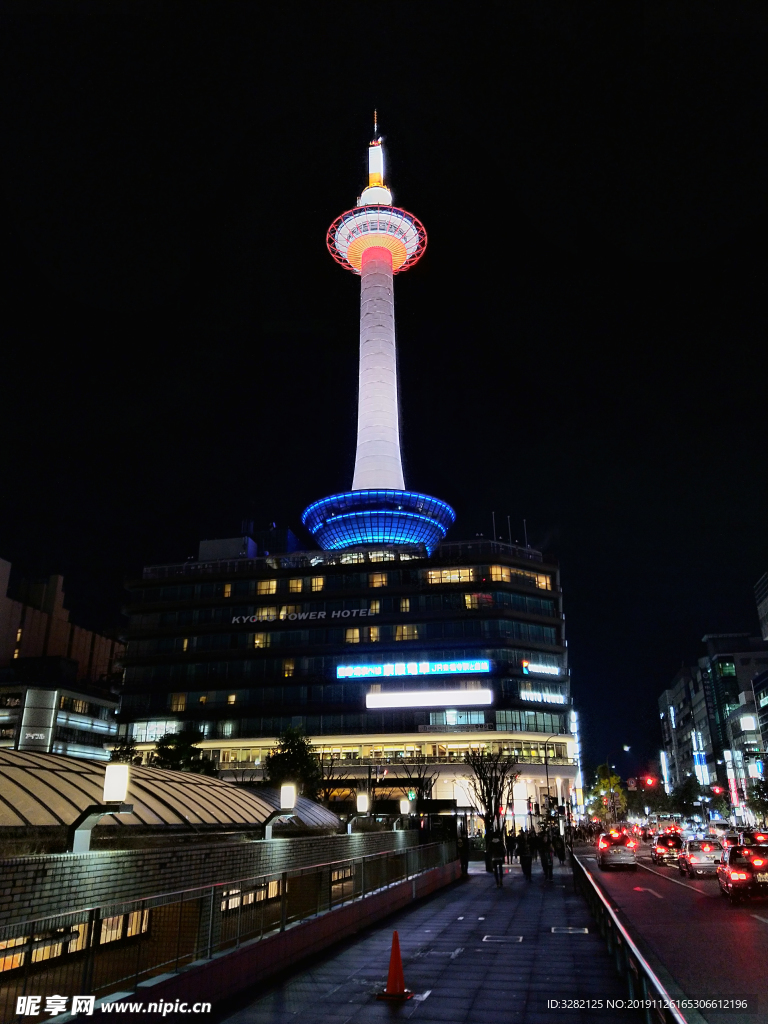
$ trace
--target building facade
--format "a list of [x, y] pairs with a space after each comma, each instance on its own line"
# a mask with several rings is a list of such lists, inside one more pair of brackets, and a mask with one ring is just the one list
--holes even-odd
[[460, 806], [470, 806], [463, 767], [464, 752], [479, 745], [515, 754], [521, 766], [518, 812], [527, 814], [527, 797], [543, 806], [548, 775], [551, 795], [561, 803], [576, 793], [578, 770], [558, 565], [535, 550], [481, 540], [469, 543], [442, 543], [431, 557], [422, 549], [395, 545], [152, 567], [131, 584], [120, 731], [147, 750], [164, 733], [194, 728], [219, 767], [257, 768], [286, 726], [301, 727], [324, 756], [340, 758], [350, 778], [364, 777], [370, 765], [387, 766], [393, 779], [399, 767], [427, 758], [439, 774], [432, 796], [457, 799]]
[[681, 669], [659, 699], [662, 740], [662, 760], [666, 773], [665, 781], [670, 789], [694, 773], [704, 787], [717, 783], [728, 786], [732, 804], [738, 817], [744, 817], [749, 780], [762, 777], [764, 744], [760, 731], [760, 717], [753, 682], [768, 670], [768, 642], [759, 637], [742, 634], [708, 634], [701, 639], [706, 649], [696, 666]]

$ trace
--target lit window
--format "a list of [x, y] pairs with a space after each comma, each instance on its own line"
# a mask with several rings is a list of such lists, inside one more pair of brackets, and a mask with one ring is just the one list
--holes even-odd
[[474, 594], [464, 594], [465, 607], [469, 610], [473, 610], [478, 608], [478, 595]]
[[198, 700], [200, 704], [206, 704], [208, 699], [207, 695], [204, 694], [200, 696]]
[[269, 646], [270, 634], [266, 633], [254, 633], [254, 648], [264, 648]]
[[275, 594], [277, 587], [277, 580], [261, 580], [257, 582], [257, 594], [262, 595]]
[[271, 621], [277, 618], [277, 607], [261, 607], [256, 609], [256, 617], [258, 621]]
[[490, 567], [490, 572], [491, 580], [495, 582], [519, 582], [542, 589], [551, 590], [551, 579], [548, 575], [521, 570], [508, 567], [495, 565]]
[[369, 629], [369, 634], [370, 642], [378, 642], [380, 639], [380, 632], [378, 626], [371, 626]]
[[370, 601], [369, 614], [380, 614], [381, 607], [380, 606], [380, 599], [374, 599]]
[[280, 619], [285, 620], [289, 615], [294, 614], [298, 614], [302, 606], [297, 604], [295, 605], [290, 605], [282, 606], [280, 612]]
[[341, 555], [341, 564], [355, 564], [365, 562], [365, 554], [362, 552], [346, 552]]
[[395, 560], [395, 553], [391, 551], [378, 550], [369, 552], [369, 560], [373, 562], [390, 561]]
[[474, 567], [469, 567], [465, 568], [451, 568], [435, 570], [428, 570], [428, 583], [432, 584], [449, 583], [469, 583], [474, 581], [475, 577], [475, 571]]
[[285, 677], [290, 677], [294, 675], [295, 669], [295, 663], [294, 659], [284, 659], [283, 664], [283, 671]]
[[227, 704], [230, 705], [234, 704], [236, 701], [236, 694], [229, 694], [227, 697]]
[[13, 657], [15, 659], [17, 659], [19, 656], [19, 649], [18, 647], [14, 650]]
[[370, 573], [368, 576], [368, 583], [369, 587], [373, 588], [386, 587], [388, 582], [386, 573]]
[[117, 941], [122, 937], [123, 925], [124, 917], [121, 915], [116, 916], [103, 919], [101, 923], [100, 942], [102, 944]]
[[183, 638], [182, 643], [182, 649], [185, 653], [188, 650], [189, 642], [188, 638]]
[[232, 594], [232, 583], [225, 583], [223, 586], [223, 598], [230, 598]]
[[289, 592], [294, 593], [301, 593], [303, 586], [303, 579], [301, 578], [289, 579]]
[[360, 643], [360, 629], [357, 627], [353, 627], [351, 628], [347, 628], [345, 632], [345, 642], [350, 643]]
[[399, 641], [404, 640], [418, 640], [418, 627], [415, 625], [397, 625], [395, 628], [395, 640]]
[[22, 626], [17, 629], [16, 636], [16, 644], [20, 643], [22, 636], [23, 630]]
[[324, 578], [325, 577], [321, 576], [311, 578], [311, 590], [314, 592], [322, 591], [324, 588]]
[[[128, 937], [147, 932], [149, 923], [149, 910], [131, 912], [127, 916], [127, 929], [126, 933]], [[69, 951], [72, 952], [71, 946]]]
[[170, 696], [170, 710], [173, 712], [183, 712], [186, 708], [186, 693], [172, 693]]
[[400, 599], [400, 613], [410, 613], [410, 599], [406, 597]]

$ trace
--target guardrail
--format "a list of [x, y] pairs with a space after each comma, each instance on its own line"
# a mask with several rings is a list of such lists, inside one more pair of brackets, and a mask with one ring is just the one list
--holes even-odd
[[580, 891], [584, 897], [613, 958], [617, 971], [626, 981], [630, 999], [646, 1002], [652, 1005], [637, 1007], [644, 1013], [646, 1024], [689, 1024], [685, 1016], [673, 1005], [672, 998], [645, 959], [626, 929], [621, 923], [603, 894], [588, 872], [570, 849], [575, 891]]
[[48, 996], [93, 995], [98, 999], [116, 992], [132, 992], [140, 982], [205, 961], [244, 942], [261, 939], [439, 867], [456, 859], [456, 844], [448, 841], [264, 875], [254, 876], [127, 901], [103, 905], [0, 927], [0, 1022], [15, 1019], [16, 998], [30, 994], [41, 997], [43, 1006]]

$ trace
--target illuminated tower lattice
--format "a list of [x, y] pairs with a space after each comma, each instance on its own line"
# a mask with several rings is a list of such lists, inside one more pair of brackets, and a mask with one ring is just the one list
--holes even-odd
[[376, 137], [368, 147], [368, 183], [354, 208], [339, 216], [330, 227], [326, 238], [330, 253], [340, 264], [361, 277], [359, 394], [357, 448], [352, 490], [316, 501], [304, 511], [302, 520], [324, 550], [374, 543], [424, 544], [430, 552], [444, 536], [456, 517], [450, 506], [436, 498], [405, 489], [400, 446], [393, 276], [412, 267], [425, 251], [427, 238], [423, 225], [414, 215], [392, 205], [392, 194], [385, 185], [382, 140]]

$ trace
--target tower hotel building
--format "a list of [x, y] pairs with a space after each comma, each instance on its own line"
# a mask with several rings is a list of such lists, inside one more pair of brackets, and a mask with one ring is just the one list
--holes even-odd
[[522, 822], [530, 801], [543, 807], [546, 790], [559, 803], [581, 804], [577, 724], [571, 701], [559, 570], [555, 561], [534, 549], [487, 540], [445, 541], [456, 515], [445, 501], [406, 488], [401, 463], [393, 290], [394, 276], [411, 268], [425, 251], [426, 232], [414, 215], [394, 206], [385, 181], [381, 139], [369, 146], [369, 181], [356, 206], [331, 224], [326, 242], [334, 259], [361, 278], [360, 354], [357, 453], [352, 490], [312, 502], [301, 517], [317, 548], [303, 551], [288, 530], [274, 552], [250, 537], [201, 542], [198, 561], [145, 568], [142, 579], [131, 581], [120, 731], [146, 752], [163, 733], [194, 729], [204, 734], [201, 746], [223, 769], [257, 768], [286, 726], [302, 727], [321, 753], [340, 757], [348, 786], [385, 764], [392, 787], [408, 788], [408, 766], [428, 758], [437, 775], [433, 796], [471, 807], [462, 756], [472, 747], [515, 753], [520, 765], [514, 812]]

